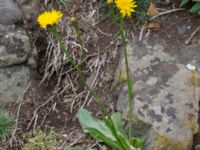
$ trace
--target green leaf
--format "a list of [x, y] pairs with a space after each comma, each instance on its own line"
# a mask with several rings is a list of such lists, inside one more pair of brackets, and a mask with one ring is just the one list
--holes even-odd
[[188, 0], [182, 0], [180, 6], [181, 7], [188, 3], [190, 1]]
[[120, 144], [124, 149], [125, 150], [130, 150], [130, 145], [129, 140], [125, 137], [124, 136], [121, 132], [117, 132], [117, 134], [118, 140]]
[[118, 150], [124, 150], [117, 142], [116, 138], [114, 136], [108, 126], [106, 126], [105, 122], [98, 120], [92, 117], [91, 113], [84, 109], [80, 109], [77, 114], [77, 116], [82, 128], [83, 128], [84, 132], [89, 133], [92, 137], [100, 142], [103, 142], [108, 145]]
[[120, 113], [113, 113], [111, 116], [111, 120], [113, 124], [116, 131], [120, 129], [121, 127], [121, 117]]
[[98, 120], [93, 117], [92, 116], [90, 112], [84, 109], [80, 109], [77, 114], [77, 116], [81, 125], [82, 129], [83, 127], [84, 132], [89, 133], [92, 137], [100, 142], [103, 142], [109, 146], [117, 150], [130, 150], [130, 146], [132, 145], [137, 148], [142, 147], [144, 143], [144, 139], [134, 138], [132, 138], [131, 143], [132, 144], [130, 144], [127, 136], [122, 125], [122, 122], [120, 113], [115, 113], [103, 121]]
[[200, 11], [200, 2], [196, 2], [190, 10], [190, 12], [195, 13], [199, 13]]
[[105, 135], [113, 141], [116, 141], [116, 139], [112, 134], [112, 133], [108, 127], [107, 127], [103, 121], [97, 120], [96, 119], [92, 117], [91, 113], [84, 109], [80, 109], [77, 114], [77, 116], [82, 128], [83, 128], [84, 132], [89, 133], [88, 129], [91, 128], [92, 128], [98, 131], [104, 135]]
[[123, 148], [123, 149], [128, 150], [130, 149], [130, 146], [129, 141], [124, 130], [123, 125], [122, 127], [122, 122], [120, 113], [116, 113], [112, 114], [110, 118], [111, 118], [111, 121], [114, 127], [115, 133], [116, 138], [119, 143]]
[[124, 137], [124, 138], [128, 139], [126, 135], [126, 133], [122, 125], [121, 114], [117, 112], [117, 113], [112, 114], [111, 117], [112, 121], [114, 125], [115, 130], [120, 132]]
[[89, 133], [93, 138], [97, 140], [102, 141], [106, 144], [112, 147], [113, 148], [117, 149], [118, 150], [126, 150], [122, 148], [124, 147], [122, 147], [116, 142], [114, 142], [109, 138], [105, 135], [104, 135], [98, 131], [93, 128], [88, 128]]
[[83, 147], [75, 146], [77, 147], [72, 147], [67, 150], [89, 150], [87, 148]]
[[143, 138], [137, 138], [133, 137], [131, 140], [131, 145], [135, 147], [136, 148], [141, 148], [144, 144], [145, 142]]

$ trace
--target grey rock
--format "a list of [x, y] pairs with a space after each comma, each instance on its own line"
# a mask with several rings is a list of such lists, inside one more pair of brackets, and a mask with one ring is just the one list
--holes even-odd
[[[134, 44], [136, 43], [129, 43], [127, 47], [130, 73], [134, 81], [133, 90], [134, 88], [133, 111], [133, 123], [138, 129], [138, 122], [141, 128], [135, 135], [145, 136], [146, 140], [146, 144], [143, 150], [190, 150], [192, 146], [193, 135], [197, 133], [199, 129], [198, 122], [198, 117], [200, 94], [200, 71], [195, 72], [187, 69], [186, 65], [190, 63], [194, 65], [198, 68], [200, 65], [200, 46], [191, 46], [180, 49], [173, 53], [173, 55], [165, 48], [166, 46], [165, 41], [156, 36], [154, 36], [149, 40], [142, 43]], [[117, 110], [121, 112], [124, 118], [127, 119], [127, 117], [129, 106], [127, 85], [125, 85], [120, 92], [117, 104]], [[124, 72], [125, 62], [123, 58], [119, 65], [118, 72]], [[119, 80], [114, 82], [120, 82]]]
[[195, 150], [200, 150], [200, 144], [199, 144], [195, 146]]
[[4, 67], [13, 65], [20, 64], [26, 62], [31, 52], [32, 52], [30, 43], [29, 38], [26, 33], [23, 29], [17, 29], [13, 26], [4, 26], [0, 25], [0, 67]]
[[27, 66], [28, 64], [32, 69], [36, 69], [38, 65], [37, 62], [37, 57], [38, 55], [37, 50], [35, 45], [32, 45], [33, 48], [32, 48], [30, 53], [29, 54], [27, 62]]
[[38, 10], [39, 6], [38, 8], [36, 1], [30, 0], [15, 0], [16, 2], [23, 12], [27, 20], [28, 19], [35, 18], [38, 13], [39, 13], [39, 8]]
[[181, 35], [185, 34], [185, 33], [187, 30], [187, 25], [183, 24], [181, 26], [180, 24], [177, 28], [178, 34]]
[[12, 0], [0, 0], [0, 24], [2, 24], [11, 25], [16, 23], [22, 21], [23, 17], [23, 15], [21, 11]]
[[0, 70], [0, 103], [6, 104], [4, 103], [10, 102], [17, 101], [19, 97], [21, 97], [22, 96], [24, 91], [27, 87], [29, 85], [30, 79], [30, 71], [29, 67], [25, 66], [12, 66], [14, 67], [2, 68]]

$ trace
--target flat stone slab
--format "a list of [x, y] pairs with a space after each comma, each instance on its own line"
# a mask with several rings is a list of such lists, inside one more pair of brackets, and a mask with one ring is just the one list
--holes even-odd
[[30, 43], [29, 38], [26, 33], [23, 29], [16, 29], [15, 26], [4, 26], [0, 25], [0, 67], [4, 67], [14, 65], [24, 63], [26, 60], [27, 62], [28, 57], [31, 52], [31, 47]]
[[21, 11], [12, 0], [0, 0], [0, 24], [9, 25], [15, 24], [16, 23], [22, 21], [23, 17], [23, 15]]
[[27, 87], [30, 81], [30, 77], [31, 73], [30, 72], [30, 68], [26, 66], [12, 66], [14, 67], [2, 68], [0, 70], [0, 103], [6, 104], [4, 103], [10, 102], [17, 101], [19, 97], [20, 97], [23, 95], [24, 91]]
[[[146, 142], [144, 150], [190, 150], [192, 146], [193, 135], [197, 133], [199, 128], [198, 123], [198, 116], [200, 96], [200, 71], [197, 71], [200, 65], [200, 46], [196, 45], [183, 48], [172, 52], [171, 50], [166, 48], [165, 42], [156, 35], [149, 40], [142, 43], [135, 44], [130, 42], [127, 47], [129, 58], [129, 68], [134, 81], [133, 120], [134, 127], [133, 134], [137, 136], [142, 136], [146, 138]], [[121, 112], [126, 119], [129, 107], [127, 86], [125, 85], [120, 92], [117, 104], [117, 110]], [[124, 58], [123, 58], [117, 71], [117, 80], [125, 79], [124, 64]], [[196, 71], [192, 70], [195, 66]], [[194, 67], [187, 67], [192, 66]]]

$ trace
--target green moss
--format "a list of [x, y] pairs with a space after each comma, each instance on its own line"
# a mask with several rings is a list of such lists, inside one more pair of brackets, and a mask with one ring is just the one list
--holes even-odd
[[188, 128], [192, 130], [193, 135], [194, 134], [198, 133], [199, 129], [198, 120], [198, 118], [194, 116], [190, 116], [187, 121], [186, 123]]
[[[131, 121], [133, 125], [146, 125], [148, 124], [143, 121], [137, 118], [134, 114], [133, 112]], [[124, 120], [129, 120], [128, 115], [129, 108], [127, 106], [125, 110], [123, 110], [122, 114], [123, 112], [122, 116]]]
[[133, 124], [142, 125], [147, 124], [145, 122], [137, 118], [136, 116], [132, 115], [132, 120], [131, 120]]
[[0, 114], [0, 137], [4, 137], [4, 136], [8, 135], [13, 125], [14, 121], [13, 121], [8, 117], [4, 115]]
[[[169, 150], [167, 149], [172, 150], [190, 150], [192, 146], [192, 139], [188, 139], [184, 141], [171, 141], [173, 140], [168, 137], [163, 135], [157, 135], [154, 140], [154, 146], [153, 150]], [[190, 141], [189, 143], [187, 142]]]
[[8, 135], [9, 135], [10, 132], [14, 124], [14, 119], [9, 115], [8, 114], [4, 109], [3, 105], [0, 105], [0, 138], [4, 138]]
[[114, 90], [117, 91], [115, 90], [120, 91], [121, 88], [126, 84], [127, 78], [125, 67], [124, 65], [122, 66], [121, 66], [116, 70], [114, 78], [114, 81], [112, 85], [112, 89], [116, 89]]
[[190, 77], [189, 75], [189, 81], [190, 85], [194, 86], [195, 87], [200, 87], [200, 72], [194, 71], [193, 70]]
[[57, 137], [55, 132], [52, 128], [49, 133], [49, 134], [44, 133], [44, 132], [40, 130], [42, 129], [37, 129], [34, 137], [31, 137], [31, 133], [29, 136], [28, 134], [28, 142], [24, 145], [23, 150], [55, 150], [59, 149], [59, 145], [60, 143], [59, 137]]

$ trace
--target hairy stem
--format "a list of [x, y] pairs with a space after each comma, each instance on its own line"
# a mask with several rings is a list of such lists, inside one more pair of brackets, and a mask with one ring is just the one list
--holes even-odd
[[82, 40], [80, 32], [78, 23], [75, 21], [76, 22], [72, 22], [74, 28], [77, 35], [78, 40], [81, 46], [81, 59], [80, 66], [82, 66], [82, 64], [84, 56], [84, 47], [83, 40]]
[[[125, 46], [124, 50], [125, 62], [126, 72], [127, 78], [128, 90], [129, 106], [129, 115], [128, 113], [129, 121], [128, 126], [129, 140], [131, 139], [132, 127], [132, 122], [131, 124], [132, 117], [133, 107], [132, 109], [133, 93], [133, 83], [129, 75], [128, 59], [127, 49]], [[126, 42], [125, 35], [124, 23], [124, 19], [121, 15], [120, 17], [120, 33], [122, 40], [123, 46], [124, 46]]]

